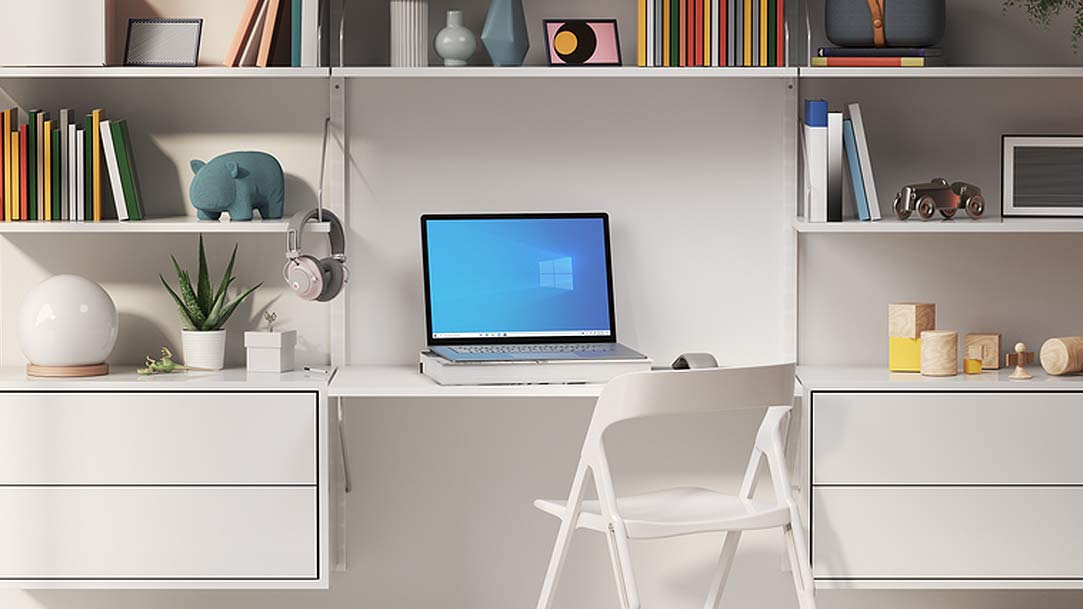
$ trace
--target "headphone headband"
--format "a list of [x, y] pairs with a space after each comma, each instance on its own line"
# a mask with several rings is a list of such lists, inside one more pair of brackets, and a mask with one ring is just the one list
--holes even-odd
[[[289, 223], [287, 234], [287, 257], [292, 260], [300, 256], [303, 251], [302, 240], [304, 226], [310, 221], [318, 218], [320, 214], [320, 209], [313, 209], [306, 212], [299, 212], [292, 217]], [[323, 209], [322, 213], [324, 220], [330, 223], [330, 232], [329, 237], [332, 257], [345, 261], [345, 239], [344, 230], [340, 220], [333, 212]]]

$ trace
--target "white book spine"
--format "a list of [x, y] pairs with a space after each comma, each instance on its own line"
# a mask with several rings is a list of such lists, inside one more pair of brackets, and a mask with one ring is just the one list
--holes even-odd
[[853, 103], [848, 107], [853, 126], [863, 181], [870, 213], [870, 220], [875, 221], [880, 220], [881, 216], [865, 128], [859, 104]]
[[[720, 65], [720, 33], [719, 29], [720, 25], [720, 4], [719, 0], [712, 0], [710, 20], [711, 18], [711, 50], [712, 48], [710, 66], [717, 67]], [[721, 52], [724, 54], [724, 50]]]
[[319, 25], [319, 0], [300, 0], [302, 4], [302, 19], [301, 34], [302, 38], [301, 61], [301, 67], [318, 67], [319, 51], [319, 39], [318, 35]]
[[827, 215], [828, 131], [827, 127], [818, 127], [803, 125], [807, 175], [806, 192], [806, 222], [827, 222]]
[[106, 164], [109, 175], [114, 204], [118, 220], [125, 221], [129, 219], [119, 171], [119, 166], [109, 120], [100, 122], [100, 132], [103, 145]]
[[79, 149], [77, 139], [77, 128], [75, 124], [69, 124], [66, 135], [68, 142], [68, 154], [66, 159], [67, 167], [67, 172], [70, 177], [67, 186], [68, 219], [75, 222], [78, 218], [78, 214], [76, 210], [77, 201], [76, 186], [79, 180], [76, 157], [77, 153]]
[[77, 204], [77, 221], [85, 221], [85, 189], [81, 186], [85, 184], [85, 179], [86, 175], [85, 170], [85, 155], [78, 152], [84, 150], [86, 133], [82, 130], [77, 130], [76, 137], [76, 148], [77, 178], [76, 182]]
[[656, 28], [655, 19], [654, 0], [646, 0], [646, 39], [645, 44], [647, 45], [646, 62], [646, 66], [656, 66], [654, 48], [655, 26]]
[[828, 118], [827, 184], [826, 191], [827, 221], [832, 222], [842, 222], [843, 192], [843, 117], [841, 112], [829, 112]]

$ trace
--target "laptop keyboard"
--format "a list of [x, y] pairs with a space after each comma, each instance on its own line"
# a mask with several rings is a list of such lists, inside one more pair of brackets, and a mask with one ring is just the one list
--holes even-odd
[[483, 345], [461, 346], [452, 347], [452, 350], [458, 353], [468, 355], [507, 354], [536, 353], [599, 353], [612, 351], [612, 345], [605, 343], [584, 343], [582, 344], [540, 344], [518, 345]]

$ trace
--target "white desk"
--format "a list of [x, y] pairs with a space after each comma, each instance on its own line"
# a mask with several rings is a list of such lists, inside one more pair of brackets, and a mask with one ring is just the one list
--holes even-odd
[[1007, 381], [1008, 370], [980, 375], [937, 379], [870, 368], [801, 368], [797, 372], [806, 392], [803, 434], [802, 502], [809, 524], [814, 576], [818, 587], [849, 588], [1083, 588], [1083, 517], [1083, 444], [1078, 440], [1083, 426], [1083, 377], [1048, 378], [1035, 366], [1032, 381]]

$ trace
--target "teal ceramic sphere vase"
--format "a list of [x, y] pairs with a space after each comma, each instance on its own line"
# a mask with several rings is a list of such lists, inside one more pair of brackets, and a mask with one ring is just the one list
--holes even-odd
[[495, 66], [521, 66], [529, 48], [529, 38], [522, 0], [492, 0], [482, 34], [481, 38]]

